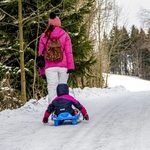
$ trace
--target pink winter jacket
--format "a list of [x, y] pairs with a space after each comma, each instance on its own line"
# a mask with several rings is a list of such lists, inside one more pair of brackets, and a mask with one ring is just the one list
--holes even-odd
[[[66, 32], [60, 27], [55, 27], [53, 31], [50, 34], [50, 39], [55, 39], [59, 39], [61, 43], [61, 47], [64, 53], [63, 54], [63, 60], [59, 62], [51, 62], [45, 59], [45, 69], [52, 67], [64, 67], [68, 69], [75, 69], [73, 57], [72, 51], [72, 47], [71, 40], [67, 32]], [[46, 49], [45, 52], [44, 49], [46, 42], [47, 42], [47, 46], [46, 48], [47, 48], [50, 42], [50, 40], [48, 40], [48, 43], [47, 40], [48, 36], [45, 36], [45, 33], [42, 33], [41, 38], [40, 36], [39, 47], [38, 54], [39, 56], [42, 55], [43, 52], [45, 57], [45, 53]]]

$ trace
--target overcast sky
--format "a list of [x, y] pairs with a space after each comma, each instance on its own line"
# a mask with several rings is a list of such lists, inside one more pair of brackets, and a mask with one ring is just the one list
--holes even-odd
[[140, 14], [139, 14], [141, 9], [146, 9], [150, 10], [150, 0], [117, 0], [115, 1], [119, 4], [117, 5], [122, 8], [122, 12], [119, 20], [123, 26], [124, 24], [129, 28], [134, 24], [138, 27], [143, 27], [143, 25], [141, 21], [140, 20]]

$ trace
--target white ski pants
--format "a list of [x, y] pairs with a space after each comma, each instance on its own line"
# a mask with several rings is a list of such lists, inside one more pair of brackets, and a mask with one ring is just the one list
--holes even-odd
[[56, 67], [51, 67], [53, 68], [49, 68], [45, 70], [46, 77], [47, 81], [48, 95], [48, 104], [57, 96], [56, 89], [57, 85], [61, 83], [67, 83], [68, 78], [67, 69], [68, 68]]

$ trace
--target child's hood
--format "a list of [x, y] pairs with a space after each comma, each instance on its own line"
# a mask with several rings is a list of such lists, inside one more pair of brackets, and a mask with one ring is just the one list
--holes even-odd
[[65, 95], [69, 94], [69, 89], [67, 84], [59, 84], [57, 87], [57, 96]]

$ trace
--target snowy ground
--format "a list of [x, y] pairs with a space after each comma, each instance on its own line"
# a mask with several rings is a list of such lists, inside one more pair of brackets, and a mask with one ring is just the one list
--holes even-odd
[[105, 89], [91, 88], [78, 89], [74, 89], [70, 91], [87, 109], [90, 116], [90, 121], [83, 121], [77, 125], [65, 125], [57, 127], [53, 126], [53, 122], [49, 119], [49, 124], [43, 124], [41, 120], [42, 120], [43, 114], [47, 106], [47, 100], [43, 98], [39, 101], [31, 100], [27, 103], [22, 108], [14, 110], [7, 110], [0, 112], [0, 150], [69, 150], [150, 150], [150, 82], [131, 77], [111, 75], [109, 79], [109, 88]]

